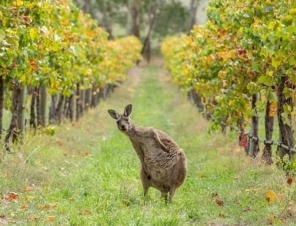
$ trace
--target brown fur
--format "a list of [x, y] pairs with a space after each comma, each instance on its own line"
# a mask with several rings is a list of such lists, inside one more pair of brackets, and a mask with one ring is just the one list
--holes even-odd
[[167, 200], [167, 197], [169, 193], [169, 201], [172, 202], [175, 190], [182, 185], [186, 177], [187, 170], [186, 161], [186, 157], [184, 153], [172, 138], [162, 131], [151, 127], [137, 127], [133, 125], [129, 117], [132, 110], [132, 105], [127, 105], [122, 116], [113, 110], [108, 110], [111, 117], [117, 120], [118, 129], [128, 136], [141, 162], [141, 178], [145, 197], [149, 188], [153, 187], [159, 190], [162, 196]]

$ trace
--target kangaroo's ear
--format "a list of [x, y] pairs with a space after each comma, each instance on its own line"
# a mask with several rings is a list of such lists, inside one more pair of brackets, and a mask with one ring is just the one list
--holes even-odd
[[132, 111], [132, 104], [130, 104], [126, 106], [124, 110], [124, 115], [128, 117], [128, 115], [129, 117]]
[[117, 120], [119, 117], [119, 115], [115, 110], [109, 109], [108, 112], [111, 117]]

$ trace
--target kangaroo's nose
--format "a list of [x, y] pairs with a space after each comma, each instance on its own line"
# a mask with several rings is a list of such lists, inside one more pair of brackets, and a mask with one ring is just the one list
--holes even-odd
[[124, 125], [121, 125], [120, 128], [122, 131], [126, 131], [127, 129], [128, 128]]

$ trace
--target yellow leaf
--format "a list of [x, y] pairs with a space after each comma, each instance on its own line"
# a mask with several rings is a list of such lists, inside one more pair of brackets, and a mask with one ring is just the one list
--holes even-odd
[[227, 60], [235, 58], [236, 54], [235, 51], [231, 51], [233, 50], [229, 51], [220, 52], [219, 55], [224, 61], [228, 61]]
[[289, 13], [292, 15], [296, 15], [296, 8], [293, 8], [289, 10]]
[[95, 37], [95, 33], [91, 30], [87, 30], [86, 33], [87, 36], [92, 39], [93, 38]]
[[220, 70], [218, 74], [218, 77], [221, 79], [225, 79], [226, 75], [226, 72], [222, 70]]
[[12, 3], [14, 3], [14, 5], [18, 7], [23, 5], [24, 3], [24, 2], [20, 0], [16, 0]]
[[273, 58], [272, 59], [272, 66], [276, 69], [280, 66], [281, 62], [279, 59]]
[[184, 67], [182, 73], [184, 76], [188, 76], [189, 74], [189, 69], [186, 67]]
[[261, 23], [261, 20], [259, 18], [255, 17], [254, 20], [254, 21], [253, 25], [257, 25]]
[[20, 80], [22, 83], [26, 83], [27, 79], [28, 78], [24, 75], [23, 74], [20, 78]]
[[36, 39], [38, 34], [36, 30], [37, 29], [31, 28], [29, 31], [30, 37], [33, 41], [34, 40]]
[[274, 21], [270, 21], [272, 22], [269, 22], [268, 26], [269, 30], [273, 30], [275, 26], [275, 22]]
[[267, 71], [266, 73], [267, 75], [272, 77], [274, 72], [272, 71]]
[[62, 25], [65, 26], [69, 26], [70, 24], [69, 20], [67, 19], [62, 19], [61, 22]]
[[272, 190], [268, 190], [267, 192], [266, 190], [266, 200], [269, 202], [273, 202], [277, 200], [278, 200], [278, 198], [277, 194], [273, 191]]

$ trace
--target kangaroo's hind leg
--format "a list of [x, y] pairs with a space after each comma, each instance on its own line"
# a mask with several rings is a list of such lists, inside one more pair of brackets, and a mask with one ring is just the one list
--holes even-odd
[[169, 203], [172, 203], [176, 188], [175, 186], [171, 186], [170, 188], [169, 195]]
[[161, 198], [165, 198], [164, 199], [167, 204], [168, 199], [167, 201], [168, 197], [168, 192], [161, 192]]

